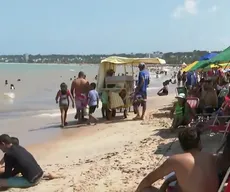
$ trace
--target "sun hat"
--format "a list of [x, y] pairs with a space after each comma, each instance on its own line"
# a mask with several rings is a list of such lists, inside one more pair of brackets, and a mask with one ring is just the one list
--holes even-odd
[[175, 98], [177, 98], [186, 99], [186, 95], [183, 93], [178, 94]]

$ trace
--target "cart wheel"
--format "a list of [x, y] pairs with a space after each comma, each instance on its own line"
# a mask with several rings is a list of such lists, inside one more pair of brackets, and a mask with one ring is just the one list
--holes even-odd
[[124, 113], [124, 117], [126, 120], [127, 116], [127, 110], [125, 108]]
[[107, 111], [106, 116], [107, 120], [111, 120], [112, 118], [112, 111], [108, 110]]
[[116, 109], [112, 109], [112, 117], [115, 117], [116, 115]]

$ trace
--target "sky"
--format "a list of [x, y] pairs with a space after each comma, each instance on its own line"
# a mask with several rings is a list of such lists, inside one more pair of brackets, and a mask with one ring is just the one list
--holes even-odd
[[230, 27], [229, 22], [230, 14], [229, 10], [230, 4], [230, 0], [123, 0], [19, 0], [0, 0], [0, 54], [22, 54], [26, 53], [33, 54], [87, 54], [138, 53], [149, 53], [155, 51], [169, 52], [203, 50], [222, 50], [230, 45]]

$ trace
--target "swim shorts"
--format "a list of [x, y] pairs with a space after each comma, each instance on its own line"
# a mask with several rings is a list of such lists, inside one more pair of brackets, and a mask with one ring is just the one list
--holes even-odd
[[139, 105], [143, 106], [146, 105], [146, 101], [147, 95], [146, 93], [137, 93], [134, 98], [134, 105], [140, 106]]
[[75, 98], [76, 109], [84, 109], [87, 105], [87, 98], [85, 94], [79, 94], [81, 95], [77, 95]]
[[93, 114], [95, 111], [97, 107], [98, 106], [89, 106], [89, 114]]

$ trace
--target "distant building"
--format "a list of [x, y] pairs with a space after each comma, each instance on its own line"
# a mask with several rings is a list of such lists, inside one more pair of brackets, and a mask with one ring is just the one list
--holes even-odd
[[147, 54], [147, 57], [152, 58], [157, 58], [155, 57], [162, 58], [163, 54], [162, 52], [157, 51], [155, 52], [154, 52]]
[[29, 60], [29, 54], [24, 54], [23, 57], [24, 55], [24, 59], [27, 64]]

